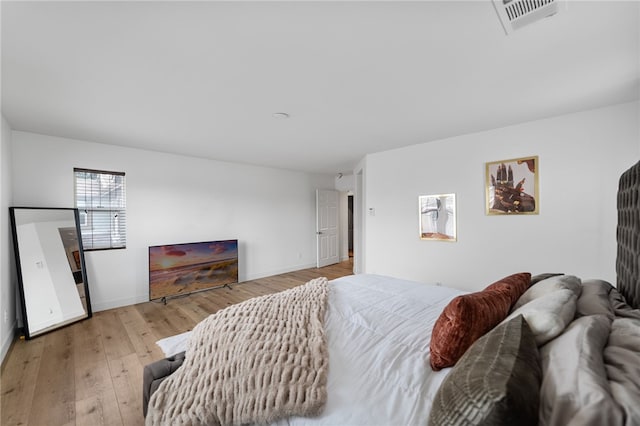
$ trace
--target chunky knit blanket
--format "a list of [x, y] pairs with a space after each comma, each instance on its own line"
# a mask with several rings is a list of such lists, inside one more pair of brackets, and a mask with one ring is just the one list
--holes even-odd
[[324, 407], [327, 394], [326, 387], [328, 364], [327, 344], [324, 329], [324, 319], [328, 294], [327, 278], [318, 278], [303, 285], [280, 293], [259, 297], [231, 306], [208, 317], [195, 327], [189, 342], [184, 364], [163, 382], [150, 399], [146, 425], [234, 425], [271, 422], [289, 416], [311, 416], [319, 414]]

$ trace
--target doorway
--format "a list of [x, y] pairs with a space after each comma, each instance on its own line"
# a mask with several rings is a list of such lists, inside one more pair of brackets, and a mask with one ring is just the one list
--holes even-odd
[[354, 256], [354, 213], [353, 209], [354, 205], [354, 195], [348, 195], [348, 207], [347, 216], [348, 228], [348, 254], [349, 260], [352, 260]]
[[322, 190], [318, 189], [316, 192], [316, 222], [317, 268], [337, 263], [340, 261], [339, 249], [339, 192], [334, 190]]

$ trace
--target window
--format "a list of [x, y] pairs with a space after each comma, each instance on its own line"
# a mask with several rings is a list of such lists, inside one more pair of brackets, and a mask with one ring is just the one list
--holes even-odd
[[85, 250], [117, 249], [126, 247], [126, 220], [125, 173], [111, 172], [74, 168], [75, 192], [75, 203], [79, 211], [83, 246]]

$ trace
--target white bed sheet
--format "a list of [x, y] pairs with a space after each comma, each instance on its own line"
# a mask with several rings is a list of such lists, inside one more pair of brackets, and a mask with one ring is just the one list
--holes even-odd
[[329, 302], [326, 319], [326, 330], [329, 348], [328, 396], [326, 406], [321, 416], [314, 418], [294, 417], [280, 421], [277, 425], [425, 425], [435, 393], [450, 369], [433, 372], [429, 365], [429, 343], [434, 323], [448, 302], [464, 292], [450, 288], [412, 282], [383, 276], [362, 274], [340, 278], [330, 282]]

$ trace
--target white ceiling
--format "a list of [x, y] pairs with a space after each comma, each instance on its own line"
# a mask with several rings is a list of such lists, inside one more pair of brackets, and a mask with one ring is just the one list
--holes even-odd
[[[2, 113], [15, 130], [194, 156], [319, 173], [349, 172], [367, 153], [376, 152], [632, 100], [640, 99], [640, 14], [638, 1], [571, 1], [563, 12], [506, 36], [490, 0], [469, 1], [359, 2], [298, 1], [162, 2], [58, 2], [2, 1]], [[275, 112], [289, 112], [290, 119], [273, 118]]]

